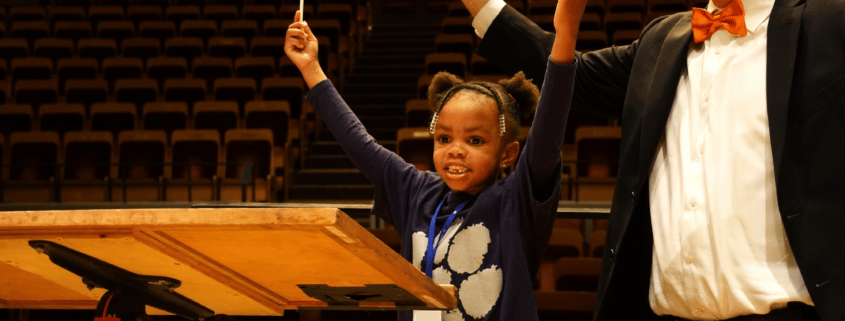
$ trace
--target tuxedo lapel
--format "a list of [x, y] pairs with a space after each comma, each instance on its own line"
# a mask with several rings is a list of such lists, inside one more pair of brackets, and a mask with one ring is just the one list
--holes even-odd
[[640, 173], [639, 186], [646, 182], [650, 171], [650, 167], [657, 147], [661, 138], [665, 131], [666, 124], [676, 95], [681, 74], [686, 66], [689, 46], [692, 41], [691, 16], [688, 11], [676, 24], [668, 34], [659, 52], [645, 54], [657, 54], [658, 58], [655, 65], [652, 79], [642, 79], [642, 81], [651, 81], [644, 108], [640, 138], [639, 165], [638, 173]]
[[768, 27], [767, 70], [767, 107], [772, 149], [773, 161], [776, 183], [780, 183], [780, 168], [787, 130], [787, 121], [795, 62], [797, 53], [799, 34], [804, 6], [804, 2], [800, 0], [777, 0], [771, 13]]

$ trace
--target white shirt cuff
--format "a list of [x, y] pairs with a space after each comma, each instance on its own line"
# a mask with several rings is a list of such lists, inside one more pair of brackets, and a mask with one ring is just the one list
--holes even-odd
[[483, 38], [486, 32], [492, 23], [499, 14], [506, 4], [504, 0], [490, 0], [481, 9], [473, 20], [472, 25], [474, 28], [477, 35], [481, 38]]

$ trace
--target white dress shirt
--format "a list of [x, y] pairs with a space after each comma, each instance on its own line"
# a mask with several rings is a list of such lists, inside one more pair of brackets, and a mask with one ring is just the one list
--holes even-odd
[[[812, 304], [786, 237], [777, 203], [766, 97], [766, 64], [768, 19], [775, 0], [743, 0], [748, 35], [741, 37], [720, 29], [703, 43], [690, 45], [686, 69], [681, 77], [672, 109], [651, 170], [649, 190], [654, 245], [649, 304], [655, 313], [695, 320], [714, 320], [752, 314], [764, 314], [794, 301]], [[479, 12], [472, 23], [481, 38], [504, 5], [504, 0], [491, 0]], [[708, 6], [709, 11], [716, 9], [712, 2]]]

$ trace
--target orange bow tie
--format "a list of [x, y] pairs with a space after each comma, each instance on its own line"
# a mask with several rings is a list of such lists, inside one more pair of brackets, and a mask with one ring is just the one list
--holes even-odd
[[700, 8], [692, 8], [692, 26], [695, 43], [699, 43], [708, 39], [718, 28], [723, 27], [729, 32], [738, 35], [743, 36], [747, 33], [744, 16], [744, 8], [740, 0], [734, 0], [720, 12], [714, 16], [712, 13]]

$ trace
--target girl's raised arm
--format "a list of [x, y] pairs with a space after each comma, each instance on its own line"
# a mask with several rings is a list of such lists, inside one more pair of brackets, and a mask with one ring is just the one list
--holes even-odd
[[318, 41], [305, 21], [299, 21], [302, 13], [298, 11], [295, 15], [294, 22], [289, 27], [286, 33], [285, 45], [284, 50], [287, 55], [300, 71], [309, 88], [313, 87], [327, 78], [318, 61]]

